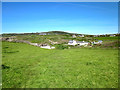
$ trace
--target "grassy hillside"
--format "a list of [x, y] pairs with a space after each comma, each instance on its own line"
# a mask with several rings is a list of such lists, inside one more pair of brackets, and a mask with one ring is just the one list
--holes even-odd
[[2, 55], [2, 65], [4, 66], [2, 70], [3, 70], [3, 74], [2, 78], [3, 82], [3, 88], [117, 88], [118, 86], [118, 50], [114, 49], [87, 49], [81, 48], [62, 50], [53, 50], [41, 49], [41, 48], [22, 43], [3, 42]]
[[114, 37], [94, 37], [95, 39], [106, 40], [117, 40], [118, 38], [118, 36]]
[[68, 44], [69, 40], [84, 41], [86, 41], [90, 43], [89, 46], [92, 42], [96, 41], [97, 42], [98, 40], [102, 40], [103, 41], [101, 45], [93, 45], [93, 47], [102, 48], [118, 48], [119, 45], [120, 47], [120, 42], [118, 42], [118, 36], [113, 37], [109, 37], [109, 34], [108, 37], [102, 37], [104, 36], [97, 37], [93, 37], [93, 35], [85, 35], [85, 37], [80, 37], [79, 35], [81, 34], [76, 34], [75, 33], [76, 37], [73, 38], [72, 35], [75, 35], [72, 33], [71, 33], [60, 31], [50, 31], [48, 32], [42, 32], [41, 34], [39, 33], [29, 33], [19, 34], [21, 33], [17, 34], [11, 34], [13, 33], [9, 34], [3, 34], [4, 39], [5, 38], [9, 38], [10, 37], [15, 40], [22, 41], [28, 41], [32, 43], [38, 43], [40, 45], [45, 44], [49, 45], [60, 44]]
[[64, 38], [65, 38], [69, 39], [70, 37], [71, 36], [63, 35], [43, 35], [45, 36], [41, 35], [20, 35], [15, 37], [19, 40], [24, 40], [29, 41], [35, 43], [50, 43], [49, 40], [51, 40], [55, 42], [57, 41], [58, 42], [59, 40], [60, 43], [65, 42]]
[[72, 38], [72, 36], [70, 35], [19, 35], [15, 37], [19, 40], [25, 40], [35, 43], [49, 43], [49, 40], [51, 40], [55, 42], [57, 42], [64, 43], [69, 41], [70, 40], [74, 40], [81, 41], [85, 40], [83, 41], [90, 41], [103, 40], [105, 42], [111, 42], [118, 41], [118, 37], [79, 37], [77, 36], [76, 38]]

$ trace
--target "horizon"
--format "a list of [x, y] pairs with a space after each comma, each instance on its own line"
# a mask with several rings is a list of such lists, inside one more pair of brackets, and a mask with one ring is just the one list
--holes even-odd
[[[60, 32], [64, 32], [72, 34], [81, 34], [83, 33], [78, 33], [66, 31], [57, 31]], [[1, 33], [4, 34], [24, 34], [26, 33], [22, 33], [18, 32], [20, 33]], [[108, 34], [82, 34], [85, 35], [106, 35]], [[47, 33], [45, 32], [25, 32], [28, 33]], [[109, 33], [108, 35], [113, 34], [120, 34], [118, 33]], [[49, 32], [54, 32], [52, 31], [46, 31]]]
[[118, 2], [35, 2], [3, 2], [2, 5], [2, 33], [0, 34], [7, 33], [25, 33], [40, 32], [57, 31], [61, 31], [73, 33], [85, 34], [94, 35], [109, 34], [113, 34], [118, 33]]

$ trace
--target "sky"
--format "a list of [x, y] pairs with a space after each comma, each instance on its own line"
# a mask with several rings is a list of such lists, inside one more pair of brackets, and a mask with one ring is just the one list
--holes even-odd
[[73, 33], [86, 34], [93, 34], [91, 35], [100, 34], [107, 34], [118, 33], [118, 3], [116, 2], [3, 2], [2, 5], [2, 33], [27, 33], [38, 32], [57, 31], [64, 31]]

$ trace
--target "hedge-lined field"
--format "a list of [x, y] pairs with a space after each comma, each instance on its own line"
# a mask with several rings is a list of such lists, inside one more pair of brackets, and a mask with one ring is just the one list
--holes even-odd
[[53, 50], [41, 49], [41, 48], [22, 43], [3, 42], [2, 45], [2, 67], [3, 65], [2, 74], [2, 82], [3, 88], [117, 88], [118, 86], [118, 50], [116, 49], [107, 49], [93, 48], [89, 49], [85, 48], [78, 48], [59, 50], [57, 49]]

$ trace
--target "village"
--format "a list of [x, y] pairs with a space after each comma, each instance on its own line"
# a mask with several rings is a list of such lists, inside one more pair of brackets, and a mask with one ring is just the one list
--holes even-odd
[[27, 33], [11, 34], [5, 34], [1, 35], [4, 36], [0, 38], [0, 40], [5, 41], [14, 42], [18, 42], [25, 43], [35, 46], [46, 49], [55, 49], [60, 46], [64, 47], [68, 47], [65, 49], [69, 48], [67, 49], [71, 48], [76, 47], [78, 48], [85, 47], [93, 48], [91, 47], [98, 46], [96, 47], [106, 44], [106, 39], [104, 40], [103, 38], [108, 38], [107, 43], [108, 44], [110, 44], [111, 40], [109, 38], [114, 38], [118, 39], [117, 38], [120, 34], [112, 34], [98, 35], [94, 35], [78, 34], [71, 33], [59, 31], [49, 31], [51, 32], [31, 33]]
[[[36, 43], [25, 40], [20, 40], [15, 37], [17, 36], [6, 37], [2, 37], [1, 40], [3, 41], [16, 42], [20, 42], [29, 44], [35, 46], [46, 49], [55, 49], [56, 48], [55, 45], [60, 45], [61, 44], [65, 46], [68, 46], [68, 48], [71, 48], [71, 46], [76, 47], [76, 46], [79, 47], [93, 47], [95, 45], [102, 45], [103, 44], [103, 40], [96, 40], [98, 39], [90, 40], [84, 40], [86, 41], [82, 40], [76, 40], [76, 38], [80, 38], [84, 39], [85, 38], [89, 38], [89, 37], [82, 34], [80, 35], [76, 35], [74, 34], [69, 36], [70, 39], [66, 41], [64, 42], [66, 43], [59, 43], [59, 41], [54, 41], [49, 39], [48, 42], [50, 43]], [[50, 33], [39, 33], [40, 38], [41, 37], [50, 36]], [[109, 35], [109, 37], [114, 37], [117, 35]], [[92, 37], [99, 37], [101, 36], [95, 35]], [[58, 33], [55, 33], [54, 37], [56, 35], [57, 37]]]

